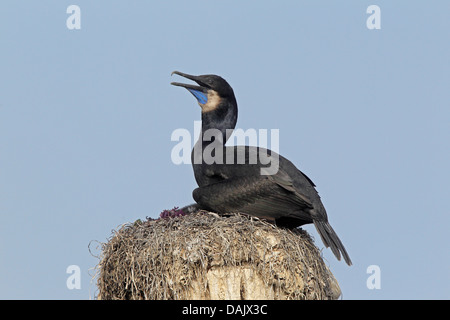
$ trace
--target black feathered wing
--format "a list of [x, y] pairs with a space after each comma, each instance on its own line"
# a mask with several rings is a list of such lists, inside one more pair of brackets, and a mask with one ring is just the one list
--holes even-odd
[[295, 190], [292, 183], [287, 175], [282, 175], [279, 171], [276, 175], [270, 176], [245, 176], [229, 178], [218, 182], [195, 189], [193, 193], [194, 200], [202, 207], [219, 213], [234, 212], [241, 212], [256, 216], [272, 221], [288, 216], [294, 219], [298, 220], [298, 225], [312, 222], [311, 216], [309, 212], [314, 207], [309, 199]]

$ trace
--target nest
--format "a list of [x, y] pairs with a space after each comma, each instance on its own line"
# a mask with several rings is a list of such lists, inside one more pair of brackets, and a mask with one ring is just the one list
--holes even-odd
[[337, 282], [321, 258], [320, 252], [307, 232], [301, 229], [290, 230], [279, 228], [263, 220], [240, 214], [232, 214], [224, 216], [206, 212], [200, 212], [191, 214], [157, 219], [149, 219], [124, 225], [114, 232], [108, 242], [101, 245], [102, 250], [97, 268], [98, 299], [306, 299], [336, 299], [341, 295]]

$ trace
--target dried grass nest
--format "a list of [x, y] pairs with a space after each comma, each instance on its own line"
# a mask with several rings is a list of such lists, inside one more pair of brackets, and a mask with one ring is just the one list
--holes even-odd
[[218, 215], [213, 213], [202, 211], [192, 214], [167, 218], [141, 220], [121, 226], [106, 243], [101, 244], [101, 253], [97, 271], [98, 299], [303, 299], [337, 299], [340, 295], [339, 285], [325, 264], [318, 249], [307, 232], [299, 228], [292, 230], [279, 228], [263, 220], [241, 214]]

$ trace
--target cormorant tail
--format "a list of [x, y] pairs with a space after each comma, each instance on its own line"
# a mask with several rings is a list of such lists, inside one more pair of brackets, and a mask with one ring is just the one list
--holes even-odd
[[344, 246], [334, 230], [331, 226], [328, 221], [314, 220], [314, 224], [324, 244], [327, 248], [330, 247], [332, 251], [338, 260], [341, 260], [341, 252], [345, 261], [349, 266], [353, 264]]

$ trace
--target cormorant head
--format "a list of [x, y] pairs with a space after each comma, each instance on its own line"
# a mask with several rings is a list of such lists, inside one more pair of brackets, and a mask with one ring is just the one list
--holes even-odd
[[202, 113], [210, 112], [217, 109], [221, 106], [225, 106], [230, 102], [235, 108], [237, 105], [233, 90], [226, 80], [219, 76], [215, 75], [203, 75], [195, 76], [176, 71], [173, 71], [171, 75], [176, 74], [194, 81], [199, 85], [194, 85], [175, 82], [170, 83], [173, 85], [183, 87], [193, 94], [202, 109]]

